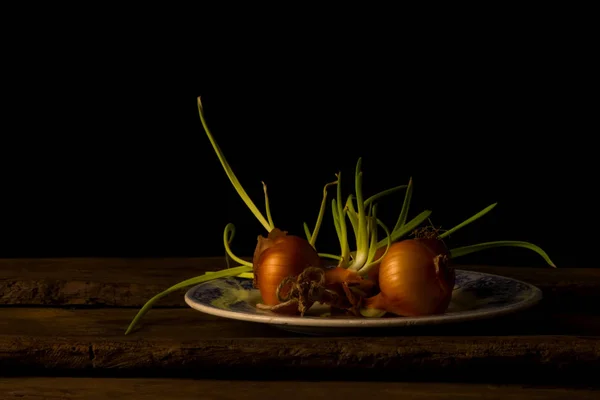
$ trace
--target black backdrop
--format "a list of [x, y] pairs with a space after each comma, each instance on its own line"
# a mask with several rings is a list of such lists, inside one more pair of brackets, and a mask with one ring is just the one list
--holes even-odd
[[[411, 216], [427, 208], [433, 209], [432, 223], [447, 229], [495, 201], [500, 204], [488, 215], [452, 236], [450, 244], [455, 246], [491, 240], [526, 240], [542, 246], [560, 267], [596, 267], [594, 256], [581, 250], [590, 223], [593, 150], [588, 122], [592, 107], [584, 99], [586, 79], [577, 58], [565, 67], [551, 51], [482, 53], [459, 62], [379, 59], [333, 56], [331, 62], [318, 58], [235, 59], [217, 66], [205, 59], [93, 47], [94, 51], [73, 56], [71, 47], [50, 50], [41, 43], [37, 62], [14, 66], [26, 70], [9, 83], [14, 90], [5, 100], [2, 154], [2, 257], [104, 256], [202, 256], [223, 255], [222, 236], [224, 225], [233, 221], [238, 229], [233, 248], [239, 255], [249, 255], [263, 229], [233, 190], [200, 124], [195, 97], [202, 96], [208, 123], [244, 187], [262, 210], [263, 204], [261, 180], [268, 184], [275, 224], [291, 233], [302, 235], [302, 221], [313, 226], [321, 199], [322, 186], [342, 170], [345, 191], [351, 189], [355, 162], [362, 155], [365, 189], [368, 194], [415, 179]], [[519, 265], [545, 265], [542, 259], [528, 250], [503, 248], [465, 257], [462, 262]], [[338, 251], [328, 210], [319, 242], [321, 251]], [[381, 216], [392, 226], [404, 195], [398, 193], [380, 206]]]

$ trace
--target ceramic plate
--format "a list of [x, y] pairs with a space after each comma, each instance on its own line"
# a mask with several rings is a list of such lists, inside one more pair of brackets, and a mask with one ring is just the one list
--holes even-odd
[[255, 305], [261, 300], [260, 292], [252, 287], [252, 280], [237, 278], [222, 278], [200, 284], [190, 289], [185, 296], [186, 303], [192, 308], [205, 313], [226, 318], [252, 322], [269, 324], [290, 331], [312, 334], [318, 334], [368, 328], [380, 328], [451, 323], [494, 317], [518, 311], [534, 305], [542, 299], [541, 290], [530, 284], [510, 278], [485, 273], [460, 270], [456, 270], [456, 283], [450, 305], [446, 313], [441, 315], [418, 317], [401, 317], [365, 318], [340, 316], [332, 317], [328, 315], [328, 307], [315, 304], [304, 317], [281, 316], [269, 311], [257, 309]]

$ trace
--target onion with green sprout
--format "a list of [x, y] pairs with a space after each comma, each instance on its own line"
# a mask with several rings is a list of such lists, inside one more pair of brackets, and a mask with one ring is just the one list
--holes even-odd
[[[340, 255], [337, 267], [326, 272], [328, 284], [341, 284], [352, 306], [349, 310], [366, 317], [379, 317], [387, 313], [400, 316], [420, 316], [444, 313], [450, 302], [455, 282], [455, 272], [451, 264], [452, 260], [464, 255], [492, 248], [509, 246], [526, 248], [535, 251], [551, 266], [556, 267], [546, 253], [539, 247], [529, 242], [517, 241], [496, 241], [449, 249], [444, 241], [446, 237], [477, 220], [495, 208], [497, 203], [492, 204], [450, 229], [440, 234], [438, 229], [420, 227], [431, 215], [431, 210], [425, 210], [411, 220], [407, 218], [412, 196], [413, 184], [411, 177], [408, 184], [389, 189], [363, 200], [361, 161], [359, 158], [355, 173], [355, 194], [348, 196], [345, 206], [341, 207], [341, 183], [338, 179], [338, 197], [332, 201], [333, 221], [340, 244]], [[376, 216], [377, 202], [381, 197], [406, 187], [403, 205], [394, 228], [390, 232]], [[356, 250], [350, 251], [348, 240], [350, 227], [353, 231], [356, 242]], [[378, 242], [377, 225], [385, 231], [386, 237]], [[409, 239], [405, 238], [409, 233], [416, 237]], [[346, 217], [351, 225], [346, 225]], [[377, 288], [370, 283], [376, 282]]]
[[[366, 270], [370, 277], [377, 280], [380, 293], [364, 299], [360, 312], [364, 317], [381, 317], [387, 313], [399, 316], [424, 316], [444, 313], [449, 305], [455, 282], [455, 272], [452, 266], [452, 261], [461, 256], [488, 249], [500, 247], [522, 247], [536, 252], [552, 267], [557, 268], [544, 250], [532, 243], [521, 241], [495, 241], [449, 249], [443, 239], [482, 217], [496, 207], [497, 203], [492, 204], [454, 227], [440, 234], [438, 229], [427, 227], [415, 229], [415, 225], [425, 221], [418, 218], [412, 219], [413, 224], [405, 222], [412, 192], [412, 179], [411, 179], [397, 223], [391, 233], [393, 243], [390, 247], [383, 242], [379, 242], [375, 254], [383, 254], [380, 263]], [[415, 238], [400, 240], [410, 230]], [[418, 215], [428, 217], [427, 212]]]
[[[206, 123], [200, 98], [198, 102], [199, 115], [205, 131], [229, 179], [240, 196], [258, 220], [268, 232], [267, 237], [258, 236], [257, 243], [253, 257], [252, 262], [247, 262], [234, 255], [228, 245], [229, 240], [225, 240], [227, 253], [232, 259], [241, 264], [252, 268], [254, 287], [258, 288], [261, 294], [262, 301], [257, 307], [279, 313], [292, 314], [299, 313], [304, 314], [316, 300], [321, 300], [319, 287], [322, 279], [321, 259], [316, 249], [316, 242], [323, 219], [326, 206], [328, 188], [337, 184], [338, 180], [325, 184], [323, 191], [323, 197], [315, 225], [312, 234], [305, 223], [305, 231], [309, 237], [305, 239], [294, 235], [288, 235], [286, 231], [276, 228], [271, 215], [266, 185], [263, 183], [265, 199], [266, 219], [249, 197], [236, 177]], [[233, 231], [233, 225], [229, 224], [229, 229]], [[300, 290], [308, 288], [311, 290]]]

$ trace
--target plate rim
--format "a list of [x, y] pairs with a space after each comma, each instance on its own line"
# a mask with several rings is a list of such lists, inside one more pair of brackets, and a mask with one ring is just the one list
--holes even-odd
[[232, 311], [217, 308], [205, 305], [194, 300], [191, 295], [198, 287], [210, 283], [210, 281], [200, 283], [187, 290], [184, 296], [186, 304], [196, 310], [211, 315], [229, 319], [274, 325], [297, 326], [321, 328], [371, 328], [396, 327], [422, 325], [432, 325], [470, 321], [496, 317], [524, 310], [533, 306], [541, 301], [543, 297], [542, 290], [536, 286], [524, 281], [500, 275], [485, 272], [456, 269], [457, 271], [483, 276], [496, 277], [509, 280], [529, 287], [532, 293], [529, 298], [510, 305], [501, 307], [467, 311], [448, 314], [414, 317], [365, 318], [343, 318], [329, 319], [325, 317], [312, 317], [274, 316]]

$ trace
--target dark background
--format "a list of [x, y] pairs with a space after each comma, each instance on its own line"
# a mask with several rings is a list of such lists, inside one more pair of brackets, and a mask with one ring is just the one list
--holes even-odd
[[[220, 54], [190, 48], [174, 50], [171, 41], [137, 41], [132, 38], [107, 40], [103, 35], [77, 38], [69, 30], [32, 41], [25, 51], [19, 47], [10, 61], [11, 73], [5, 76], [1, 158], [2, 200], [0, 257], [122, 256], [223, 256], [222, 232], [229, 221], [239, 228], [232, 247], [239, 256], [252, 253], [257, 235], [266, 233], [232, 188], [200, 124], [195, 98], [202, 95], [207, 121], [242, 184], [262, 211], [263, 207], [261, 180], [268, 184], [275, 224], [293, 234], [303, 235], [302, 221], [314, 226], [323, 187], [339, 169], [343, 172], [345, 193], [351, 189], [355, 160], [362, 155], [366, 195], [415, 179], [410, 217], [432, 208], [432, 223], [447, 229], [494, 202], [500, 203], [489, 215], [451, 236], [450, 247], [493, 240], [526, 240], [542, 246], [559, 267], [597, 267], [595, 256], [586, 250], [593, 204], [590, 188], [595, 154], [591, 138], [598, 129], [591, 129], [592, 103], [587, 100], [592, 66], [588, 52], [556, 37], [506, 42], [499, 39], [447, 47], [444, 52], [425, 47], [408, 54], [406, 48], [335, 46], [320, 51], [286, 52], [275, 44], [263, 52], [222, 47]], [[464, 263], [546, 266], [543, 260], [530, 250], [503, 248], [461, 258]], [[320, 251], [337, 252], [329, 208], [318, 243]], [[381, 204], [381, 215], [391, 227], [401, 207], [403, 192]]]

